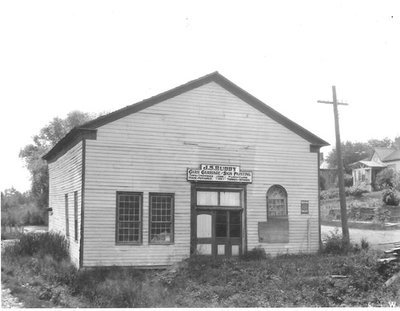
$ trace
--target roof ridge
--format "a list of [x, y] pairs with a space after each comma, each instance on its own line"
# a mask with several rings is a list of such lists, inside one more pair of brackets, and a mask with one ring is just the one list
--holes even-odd
[[284, 126], [307, 141], [313, 146], [321, 147], [329, 144], [311, 132], [283, 115], [232, 82], [226, 78], [217, 71], [213, 72], [156, 95], [106, 114], [73, 129], [50, 150], [44, 157], [44, 159], [50, 159], [54, 153], [56, 154], [60, 148], [59, 144], [63, 144], [71, 140], [71, 137], [81, 130], [82, 131], [94, 130], [101, 126], [119, 119], [126, 116], [142, 110], [169, 99], [209, 83], [213, 81], [232, 94], [278, 123]]

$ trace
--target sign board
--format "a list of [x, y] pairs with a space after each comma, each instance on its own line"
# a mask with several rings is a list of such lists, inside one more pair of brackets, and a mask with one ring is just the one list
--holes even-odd
[[309, 214], [309, 201], [307, 200], [301, 200], [301, 214]]
[[239, 166], [223, 165], [201, 164], [199, 168], [194, 169], [190, 168], [187, 169], [187, 181], [197, 181], [220, 182], [224, 182], [247, 183], [252, 183], [252, 178], [253, 176], [251, 171], [242, 171]]

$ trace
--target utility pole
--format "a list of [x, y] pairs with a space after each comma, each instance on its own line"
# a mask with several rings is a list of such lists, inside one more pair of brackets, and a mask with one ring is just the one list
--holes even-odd
[[343, 166], [341, 145], [339, 125], [338, 105], [349, 105], [346, 103], [341, 103], [337, 102], [336, 91], [335, 86], [332, 86], [333, 98], [333, 102], [325, 101], [318, 101], [318, 103], [331, 104], [333, 105], [335, 125], [336, 141], [337, 162], [338, 166], [339, 193], [340, 199], [341, 218], [342, 228], [342, 240], [346, 250], [350, 243], [349, 230], [347, 220], [347, 215], [346, 200], [344, 186], [344, 177]]

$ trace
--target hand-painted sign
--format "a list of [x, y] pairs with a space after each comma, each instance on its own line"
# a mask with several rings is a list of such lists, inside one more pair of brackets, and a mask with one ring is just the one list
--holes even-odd
[[301, 200], [301, 214], [309, 214], [309, 201], [307, 200]]
[[252, 183], [252, 171], [241, 171], [239, 166], [223, 165], [201, 164], [199, 169], [195, 169], [187, 168], [187, 181], [198, 181], [221, 182], [225, 182], [248, 183]]

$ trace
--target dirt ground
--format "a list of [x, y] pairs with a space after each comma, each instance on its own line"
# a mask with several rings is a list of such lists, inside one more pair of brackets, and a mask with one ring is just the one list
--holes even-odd
[[[376, 230], [354, 229], [350, 228], [349, 231], [351, 241], [355, 243], [360, 243], [361, 239], [363, 238], [367, 240], [372, 248], [376, 249], [383, 250], [393, 247], [395, 243], [400, 243], [400, 230]], [[323, 239], [333, 231], [334, 231], [336, 227], [326, 226], [321, 226], [321, 238]], [[338, 227], [338, 233], [341, 233], [341, 227]]]

